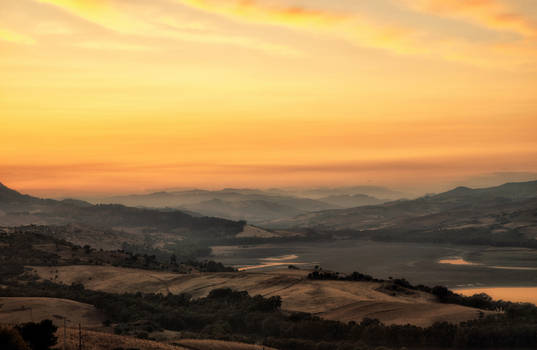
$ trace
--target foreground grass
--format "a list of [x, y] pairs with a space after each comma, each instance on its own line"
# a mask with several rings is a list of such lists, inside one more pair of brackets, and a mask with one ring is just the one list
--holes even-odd
[[[82, 343], [82, 349], [87, 350], [111, 350], [119, 348], [135, 348], [141, 350], [187, 350], [187, 348], [157, 342], [153, 341], [118, 335], [99, 332], [82, 329], [80, 334]], [[58, 338], [56, 349], [63, 349], [65, 339], [65, 350], [77, 350], [79, 347], [79, 332], [78, 328], [68, 328], [65, 329], [65, 338], [64, 335], [64, 328], [59, 328], [56, 335]]]

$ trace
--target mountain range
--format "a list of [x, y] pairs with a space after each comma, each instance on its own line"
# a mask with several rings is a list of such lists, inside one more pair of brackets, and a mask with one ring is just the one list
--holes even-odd
[[[274, 190], [227, 189], [219, 191], [207, 191], [201, 190], [166, 192], [110, 198], [109, 202], [120, 202], [139, 207], [131, 207], [120, 204], [96, 204], [74, 199], [59, 200], [43, 199], [25, 195], [0, 184], [0, 225], [9, 226], [32, 224], [57, 225], [74, 225], [72, 241], [78, 235], [87, 234], [87, 239], [99, 235], [96, 231], [107, 231], [108, 242], [131, 241], [136, 237], [135, 243], [146, 242], [150, 238], [152, 248], [185, 239], [203, 240], [207, 242], [245, 237], [280, 237], [270, 232], [293, 232], [305, 237], [327, 236], [402, 241], [422, 241], [442, 243], [500, 245], [537, 247], [537, 180], [477, 189], [458, 187], [450, 191], [409, 200], [398, 200], [385, 202], [363, 194], [333, 194], [317, 199], [297, 197], [274, 194]], [[362, 201], [376, 204], [333, 209], [346, 200], [348, 205]], [[243, 218], [255, 218], [254, 223], [268, 231], [247, 225]], [[179, 210], [171, 207], [177, 205], [179, 201], [186, 209]], [[210, 217], [206, 215], [232, 217], [237, 220]], [[94, 239], [96, 245], [102, 243], [99, 239]]]
[[100, 204], [96, 205], [83, 201], [71, 199], [62, 200], [42, 199], [22, 194], [5, 186], [0, 183], [0, 226], [39, 225], [73, 225], [72, 229], [73, 239], [80, 239], [80, 235], [85, 235], [95, 248], [105, 244], [107, 248], [119, 248], [123, 242], [143, 243], [149, 239], [161, 244], [180, 241], [187, 238], [194, 240], [215, 240], [220, 238], [233, 237], [243, 231], [246, 222], [234, 221], [211, 217], [197, 217], [178, 210], [136, 208], [115, 204]]
[[[90, 200], [94, 203], [114, 203], [137, 207], [156, 208], [172, 208], [204, 216], [213, 216], [236, 220], [245, 220], [251, 223], [256, 224], [272, 220], [291, 217], [310, 212], [331, 209], [340, 209], [382, 203], [386, 201], [371, 196], [353, 191], [347, 193], [341, 192], [341, 189], [328, 189], [324, 191], [318, 190], [300, 194], [287, 190], [230, 189], [216, 191], [202, 190], [197, 189], [193, 190], [149, 193], [102, 198]], [[389, 190], [378, 188], [377, 193], [393, 193]]]
[[303, 214], [290, 219], [282, 219], [264, 223], [264, 227], [284, 229], [306, 229], [327, 232], [350, 232], [354, 235], [365, 236], [378, 239], [384, 239], [462, 243], [505, 244], [537, 245], [537, 181], [517, 183], [507, 183], [500, 186], [478, 189], [459, 187], [443, 193], [421, 197], [413, 200], [401, 200], [389, 202], [379, 205], [367, 206], [345, 209], [327, 210]]

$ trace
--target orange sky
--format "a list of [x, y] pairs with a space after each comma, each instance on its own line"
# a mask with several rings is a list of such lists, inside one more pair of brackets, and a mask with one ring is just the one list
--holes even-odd
[[92, 192], [135, 192], [150, 188], [198, 186], [202, 187], [373, 184], [397, 186], [458, 179], [489, 172], [537, 172], [537, 6], [533, 0], [493, 0], [464, 2], [457, 0], [249, 0], [2, 0], [0, 7], [0, 181], [25, 192], [47, 194]]

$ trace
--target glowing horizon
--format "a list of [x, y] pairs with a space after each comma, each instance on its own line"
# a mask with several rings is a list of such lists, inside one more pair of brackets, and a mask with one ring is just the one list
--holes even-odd
[[527, 0], [493, 0], [465, 2], [453, 0], [379, 0], [373, 1], [285, 0], [5, 0], [0, 7], [0, 124], [3, 130], [0, 145], [0, 181], [19, 190], [42, 193], [99, 192], [135, 192], [150, 188], [183, 187], [248, 187], [383, 184], [398, 186], [450, 180], [494, 172], [537, 172], [537, 5]]

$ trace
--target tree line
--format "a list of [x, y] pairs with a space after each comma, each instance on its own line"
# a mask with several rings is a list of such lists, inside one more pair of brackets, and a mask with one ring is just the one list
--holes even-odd
[[151, 338], [151, 332], [165, 329], [183, 332], [185, 336], [259, 343], [283, 349], [317, 349], [336, 350], [349, 348], [354, 349], [367, 349], [382, 346], [397, 348], [403, 347], [474, 348], [495, 347], [520, 348], [534, 346], [537, 342], [537, 307], [531, 304], [506, 303], [505, 312], [491, 315], [459, 324], [437, 323], [429, 327], [420, 327], [412, 325], [386, 325], [374, 319], [365, 319], [360, 322], [345, 323], [324, 319], [310, 314], [282, 311], [280, 297], [251, 296], [247, 293], [225, 289], [214, 289], [206, 298], [193, 298], [187, 294], [172, 295], [135, 293], [117, 294], [88, 290], [81, 285], [66, 286], [48, 282], [27, 281], [23, 284], [12, 283], [0, 290], [0, 296], [31, 296], [65, 298], [94, 305], [105, 313], [108, 325], [113, 326], [115, 333]]
[[519, 304], [501, 300], [493, 300], [490, 296], [485, 293], [481, 293], [470, 296], [465, 296], [456, 293], [443, 286], [439, 286], [431, 287], [423, 285], [413, 285], [404, 278], [388, 279], [389, 280], [375, 278], [369, 275], [358, 272], [354, 272], [350, 274], [342, 274], [338, 272], [324, 271], [317, 266], [314, 271], [308, 274], [307, 278], [313, 280], [334, 280], [364, 282], [372, 282], [383, 283], [381, 290], [386, 291], [401, 292], [422, 291], [434, 295], [440, 303], [445, 303], [454, 304], [487, 310], [503, 312], [508, 312], [519, 309]]

